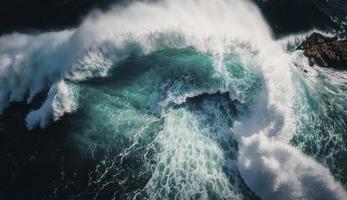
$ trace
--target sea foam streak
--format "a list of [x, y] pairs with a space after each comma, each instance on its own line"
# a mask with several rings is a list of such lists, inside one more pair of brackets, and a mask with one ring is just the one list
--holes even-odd
[[[28, 129], [39, 125], [44, 128], [50, 119], [56, 120], [64, 114], [74, 110], [75, 104], [66, 99], [70, 97], [65, 84], [61, 82], [65, 79], [76, 82], [95, 77], [106, 76], [109, 69], [130, 55], [143, 55], [163, 49], [193, 47], [198, 51], [213, 55], [215, 59], [215, 75], [228, 83], [230, 77], [226, 76], [225, 69], [221, 62], [226, 54], [237, 53], [244, 67], [251, 66], [262, 74], [265, 84], [254, 102], [252, 113], [239, 120], [232, 131], [240, 141], [239, 169], [245, 181], [259, 196], [267, 199], [292, 198], [315, 199], [318, 187], [322, 197], [328, 196], [341, 200], [346, 194], [342, 186], [333, 179], [328, 170], [288, 144], [295, 131], [295, 120], [292, 109], [296, 93], [292, 82], [291, 57], [282, 49], [281, 45], [272, 39], [271, 33], [257, 8], [247, 1], [229, 0], [198, 0], [188, 1], [180, 0], [172, 1], [167, 0], [154, 3], [134, 3], [126, 7], [116, 7], [107, 13], [97, 13], [86, 19], [80, 27], [74, 30], [36, 35], [13, 34], [0, 38], [0, 111], [6, 108], [10, 102], [27, 100], [29, 103], [37, 93], [51, 87], [47, 100], [38, 111], [31, 112], [27, 118]], [[230, 91], [235, 99], [239, 99], [243, 91]], [[220, 88], [223, 92], [229, 88]], [[283, 156], [287, 158], [283, 165]], [[56, 106], [56, 101], [63, 102]]]

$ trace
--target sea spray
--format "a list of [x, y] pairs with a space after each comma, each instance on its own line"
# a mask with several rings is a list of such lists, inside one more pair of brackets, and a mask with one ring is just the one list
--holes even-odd
[[[91, 190], [95, 199], [110, 185], [115, 185], [113, 198], [200, 198], [237, 199], [274, 198], [316, 198], [317, 187], [322, 194], [319, 198], [328, 195], [337, 199], [343, 199], [345, 192], [343, 188], [321, 164], [289, 145], [298, 128], [295, 110], [296, 101], [302, 97], [295, 84], [295, 61], [301, 64], [304, 60], [295, 60], [283, 46], [283, 41], [274, 41], [268, 27], [256, 7], [247, 1], [228, 0], [178, 1], [136, 2], [124, 7], [117, 6], [106, 13], [98, 13], [89, 17], [76, 29], [60, 32], [35, 35], [14, 34], [0, 37], [0, 64], [1, 68], [0, 105], [2, 111], [12, 102], [25, 100], [29, 103], [38, 92], [51, 88], [48, 97], [38, 110], [30, 112], [27, 117], [27, 128], [39, 127], [44, 128], [67, 113], [75, 112], [69, 118], [68, 132], [74, 135], [76, 143], [88, 150], [99, 147], [107, 156], [99, 159], [92, 150], [92, 158], [98, 162], [96, 169], [88, 174], [89, 180], [87, 188], [80, 196], [87, 195]], [[70, 98], [69, 86], [79, 91], [77, 99]], [[261, 187], [256, 180], [267, 180]]]

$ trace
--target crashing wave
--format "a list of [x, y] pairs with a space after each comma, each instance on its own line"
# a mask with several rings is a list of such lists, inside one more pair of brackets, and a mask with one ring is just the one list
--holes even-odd
[[[158, 137], [163, 150], [158, 156], [158, 161], [165, 161], [177, 151], [174, 144], [179, 145], [183, 139], [187, 149], [180, 149], [181, 156], [193, 146], [189, 142], [200, 138], [197, 124], [189, 124], [189, 120], [200, 120], [185, 111], [178, 110], [172, 113], [165, 110], [172, 104], [182, 104], [188, 99], [205, 92], [216, 91], [229, 92], [232, 98], [250, 106], [250, 112], [239, 118], [228, 134], [233, 134], [240, 141], [238, 166], [244, 180], [255, 193], [264, 199], [289, 198], [315, 199], [317, 190], [326, 195], [342, 200], [346, 192], [334, 179], [328, 170], [320, 164], [292, 147], [288, 145], [296, 130], [296, 119], [293, 110], [297, 94], [293, 79], [293, 58], [283, 47], [283, 43], [274, 40], [266, 23], [257, 8], [248, 1], [228, 0], [198, 0], [188, 1], [180, 0], [172, 1], [167, 0], [153, 3], [135, 2], [126, 7], [115, 7], [107, 13], [97, 13], [87, 18], [81, 26], [73, 30], [35, 35], [12, 34], [0, 38], [0, 112], [12, 102], [26, 100], [29, 104], [35, 95], [44, 90], [49, 89], [48, 97], [38, 110], [28, 113], [26, 120], [29, 129], [39, 126], [44, 129], [51, 121], [56, 121], [65, 114], [73, 112], [78, 102], [71, 86], [64, 81], [70, 81], [76, 84], [99, 77], [109, 76], [110, 72], [118, 67], [120, 63], [130, 57], [134, 58], [143, 56], [166, 49], [194, 48], [197, 52], [209, 55], [213, 58], [214, 83], [213, 87], [196, 90], [189, 88], [182, 92], [182, 84], [173, 85], [165, 94], [164, 98], [155, 96], [150, 103], [152, 107], [162, 107], [161, 117], [166, 118], [164, 129]], [[229, 74], [225, 64], [227, 56], [236, 55], [238, 63], [244, 68], [261, 76], [254, 85], [262, 85], [257, 93], [242, 84], [243, 80]], [[155, 198], [159, 197], [156, 179], [162, 175], [156, 170], [153, 176], [144, 189]], [[188, 183], [184, 179], [181, 184], [187, 184], [185, 189], [176, 195], [182, 198], [189, 198], [190, 189], [195, 192], [202, 188]], [[200, 148], [211, 150], [218, 158], [217, 164], [224, 163], [223, 153], [215, 143], [211, 142], [210, 146]], [[181, 162], [170, 161], [170, 166], [166, 167], [169, 175], [173, 176], [179, 167], [185, 166], [184, 159], [174, 157]], [[209, 180], [220, 181], [222, 186], [230, 186], [220, 169], [213, 171], [220, 180], [208, 176]], [[225, 194], [224, 198], [240, 197], [234, 191], [224, 190], [219, 195]], [[184, 140], [184, 136], [190, 134], [195, 137], [188, 141]], [[209, 168], [201, 165], [201, 172], [207, 173]], [[198, 174], [200, 170], [195, 168], [188, 172]], [[204, 177], [198, 176], [195, 180], [205, 181]], [[288, 158], [284, 166], [281, 162], [284, 157]], [[262, 186], [257, 180], [267, 180]], [[180, 122], [183, 127], [176, 126], [176, 122]], [[202, 197], [209, 197], [206, 192]], [[181, 171], [183, 178], [187, 175]]]

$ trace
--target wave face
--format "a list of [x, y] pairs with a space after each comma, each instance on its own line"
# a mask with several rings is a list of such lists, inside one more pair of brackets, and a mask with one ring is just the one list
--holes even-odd
[[[291, 52], [290, 48], [302, 40], [306, 35], [296, 35], [276, 41], [257, 7], [248, 1], [228, 0], [217, 0], [167, 1], [154, 2], [136, 2], [124, 7], [116, 6], [107, 13], [93, 13], [77, 29], [35, 35], [13, 34], [0, 37], [0, 109], [4, 114], [16, 102], [25, 102], [34, 108], [23, 115], [28, 130], [37, 131], [63, 132], [70, 136], [64, 146], [74, 146], [73, 156], [62, 157], [57, 177], [50, 179], [47, 193], [42, 194], [44, 198], [55, 199], [257, 199], [346, 199], [345, 159], [346, 153], [344, 132], [347, 126], [346, 81], [339, 72], [331, 71], [324, 73], [320, 69], [310, 68], [307, 61], [300, 52]], [[47, 90], [48, 94], [41, 105], [34, 107], [36, 97]], [[303, 74], [294, 64], [306, 69], [309, 73]], [[2, 195], [6, 198], [9, 194], [5, 191]]]

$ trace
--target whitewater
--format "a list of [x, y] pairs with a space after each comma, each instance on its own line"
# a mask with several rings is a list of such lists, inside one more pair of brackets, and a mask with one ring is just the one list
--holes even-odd
[[93, 183], [100, 185], [95, 192], [95, 200], [108, 182], [115, 182], [119, 185], [113, 194], [113, 199], [347, 199], [344, 157], [347, 148], [344, 133], [347, 129], [346, 76], [344, 72], [309, 66], [306, 58], [299, 52], [291, 51], [310, 34], [304, 33], [276, 40], [257, 7], [248, 1], [232, 0], [164, 0], [153, 2], [135, 2], [125, 6], [117, 5], [107, 12], [94, 11], [76, 29], [36, 34], [14, 33], [0, 37], [0, 114], [14, 102], [26, 102], [29, 106], [41, 92], [46, 92], [47, 96], [40, 107], [29, 112], [25, 119], [28, 130], [44, 129], [68, 116], [72, 123], [69, 133], [82, 132], [74, 141], [84, 152], [96, 145], [103, 149], [111, 149], [112, 155], [100, 160], [100, 166], [107, 168], [101, 173], [95, 171]]

